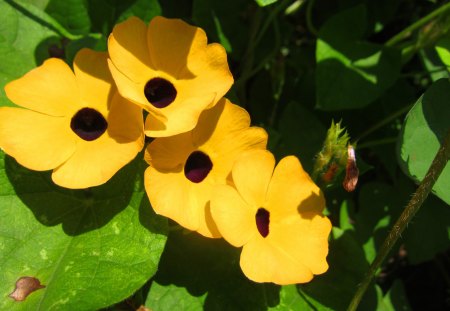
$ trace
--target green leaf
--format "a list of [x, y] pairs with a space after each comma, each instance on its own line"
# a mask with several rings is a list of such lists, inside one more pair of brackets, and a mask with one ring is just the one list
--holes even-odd
[[303, 310], [301, 311], [316, 310], [304, 298], [299, 292], [296, 285], [290, 285], [281, 287], [280, 296], [280, 303], [275, 307], [267, 309], [273, 311], [290, 311]]
[[408, 256], [408, 259], [411, 264], [418, 264], [432, 259], [440, 252], [444, 252], [450, 246], [450, 208], [440, 200], [433, 196], [429, 196], [422, 206], [403, 235], [403, 238]]
[[400, 69], [400, 54], [398, 50], [388, 48], [375, 44], [361, 41], [367, 27], [366, 22], [366, 8], [362, 4], [353, 8], [343, 11], [327, 21], [320, 30], [316, 50], [317, 69], [316, 74], [317, 107], [326, 110], [353, 109], [365, 107], [381, 96], [399, 77]]
[[[0, 152], [0, 246], [0, 264], [2, 268], [0, 272], [0, 293], [3, 298], [0, 302], [0, 310], [93, 310], [108, 306], [128, 297], [144, 284], [155, 273], [166, 239], [166, 220], [154, 214], [145, 195], [142, 184], [142, 159], [137, 159], [123, 169], [106, 184], [95, 188], [75, 191], [57, 187], [51, 181], [49, 173], [35, 172], [23, 168], [12, 159]], [[18, 303], [7, 296], [14, 290], [16, 281], [22, 276], [34, 276], [46, 287], [30, 294], [25, 301]]]
[[[445, 136], [450, 129], [450, 111], [449, 107], [450, 97], [450, 83], [448, 79], [441, 79], [434, 83], [416, 103], [413, 108], [409, 112], [403, 125], [402, 131], [399, 137], [397, 152], [399, 165], [406, 174], [418, 183], [423, 179], [433, 160]], [[436, 182], [432, 190], [436, 195], [450, 205], [450, 164], [448, 163]]]
[[[247, 279], [241, 271], [239, 264], [240, 249], [232, 247], [223, 240], [215, 239], [206, 239], [196, 233], [188, 233], [178, 230], [170, 233], [157, 273], [154, 278], [158, 285], [168, 288], [151, 291], [147, 300], [156, 303], [148, 306], [152, 308], [157, 308], [161, 293], [165, 291], [170, 292], [175, 291], [182, 296], [182, 300], [172, 302], [172, 310], [182, 310], [186, 308], [197, 308], [200, 301], [204, 309], [208, 310], [264, 310], [277, 305], [279, 300], [279, 287], [272, 284], [258, 284]], [[188, 294], [193, 297], [188, 298]]]
[[158, 0], [135, 0], [132, 5], [123, 11], [119, 16], [117, 22], [118, 23], [127, 19], [132, 16], [138, 17], [144, 21], [148, 22], [154, 17], [162, 14], [161, 8]]
[[[45, 13], [33, 16], [28, 14], [22, 7], [15, 3], [0, 1], [0, 10], [2, 13], [2, 23], [0, 23], [0, 59], [3, 59], [0, 63], [0, 106], [12, 106], [11, 102], [7, 99], [3, 89], [6, 83], [21, 76], [34, 67], [39, 64], [42, 59], [48, 57], [48, 48], [52, 44], [58, 41], [60, 37], [56, 31], [41, 21], [46, 19]], [[47, 55], [38, 55], [40, 51], [47, 49], [42, 53]], [[35, 11], [40, 12], [37, 8]]]
[[197, 310], [199, 311], [203, 310], [203, 306], [206, 294], [198, 297], [191, 295], [184, 287], [180, 287], [173, 285], [168, 285], [164, 286], [157, 283], [158, 282], [153, 282], [147, 299], [144, 305], [152, 310], [166, 311], [179, 310], [193, 311]]
[[438, 41], [436, 45], [436, 50], [439, 56], [444, 64], [447, 68], [448, 71], [450, 71], [450, 31], [449, 33]]
[[274, 3], [278, 1], [279, 0], [255, 0], [259, 6], [263, 7]]
[[97, 0], [95, 1], [88, 1], [88, 13], [90, 17], [93, 31], [101, 33], [106, 37], [108, 37], [116, 23], [123, 21], [133, 15], [138, 17], [147, 22], [156, 15], [162, 15], [161, 8], [158, 0]]
[[[309, 283], [298, 286], [301, 294], [303, 294], [310, 305], [314, 307], [314, 310], [345, 310], [347, 307], [358, 285], [367, 271], [369, 267], [362, 248], [355, 238], [353, 232], [349, 231], [344, 231], [338, 228], [334, 227], [332, 231], [332, 238], [329, 249], [329, 254], [327, 258], [329, 265], [329, 270], [322, 275], [317, 276]], [[377, 302], [376, 293], [373, 285], [366, 293], [365, 297], [361, 304], [361, 310], [376, 310]]]
[[392, 285], [388, 292], [387, 292], [383, 298], [384, 305], [386, 306], [386, 310], [399, 311], [410, 311], [411, 309], [408, 302], [404, 287], [402, 282], [396, 279]]
[[282, 157], [291, 154], [297, 155], [306, 171], [311, 172], [312, 170], [314, 157], [321, 149], [323, 141], [326, 135], [326, 129], [316, 116], [297, 102], [290, 102], [284, 110], [279, 121], [279, 131], [282, 137], [282, 141], [278, 150], [275, 150], [277, 156]]
[[208, 36], [208, 42], [218, 42], [224, 46], [232, 59], [241, 60], [244, 51], [248, 42], [248, 26], [236, 12], [242, 11], [248, 5], [248, 1], [242, 0], [232, 1], [228, 2], [219, 0], [194, 0], [192, 6], [192, 18], [195, 24], [205, 30]]
[[50, 0], [45, 10], [45, 11], [62, 25], [66, 29], [70, 32], [74, 34], [83, 35], [87, 35], [89, 32], [91, 27], [87, 7], [87, 1], [83, 0], [68, 0], [64, 1], [56, 0]]

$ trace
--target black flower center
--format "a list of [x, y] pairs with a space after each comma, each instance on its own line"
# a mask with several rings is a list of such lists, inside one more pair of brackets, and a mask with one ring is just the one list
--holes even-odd
[[144, 88], [144, 92], [145, 96], [150, 103], [157, 108], [163, 108], [167, 106], [173, 102], [176, 98], [177, 92], [175, 88], [172, 83], [162, 78], [153, 78], [147, 82]]
[[72, 117], [70, 125], [71, 129], [81, 138], [86, 141], [90, 141], [94, 140], [98, 138], [106, 131], [108, 124], [103, 115], [96, 110], [91, 108], [82, 108]]
[[209, 173], [212, 168], [213, 164], [210, 159], [208, 155], [200, 151], [193, 151], [188, 158], [184, 167], [184, 172], [187, 179], [194, 183], [199, 183], [205, 179]]
[[265, 238], [269, 234], [270, 214], [267, 210], [263, 208], [259, 208], [255, 216], [257, 228], [261, 236]]

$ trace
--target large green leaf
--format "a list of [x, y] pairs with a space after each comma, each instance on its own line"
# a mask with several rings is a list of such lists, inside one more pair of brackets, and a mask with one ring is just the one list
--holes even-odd
[[[354, 233], [350, 231], [344, 231], [338, 228], [333, 228], [329, 254], [327, 258], [330, 267], [328, 271], [322, 275], [316, 276], [312, 282], [299, 286], [299, 291], [314, 308], [314, 310], [345, 310], [349, 303], [358, 285], [362, 280], [369, 267], [363, 250], [355, 238]], [[373, 311], [377, 309], [377, 298], [375, 289], [372, 285], [367, 292], [361, 304], [361, 310]]]
[[48, 57], [48, 46], [59, 41], [60, 37], [56, 30], [43, 22], [47, 17], [43, 12], [35, 8], [36, 15], [30, 15], [24, 7], [12, 2], [0, 1], [0, 10], [2, 13], [2, 21], [0, 25], [0, 63], [0, 106], [12, 105], [5, 95], [4, 91], [4, 87], [7, 82], [19, 77], [40, 63], [42, 59]]
[[446, 251], [450, 244], [450, 208], [443, 202], [434, 196], [430, 196], [422, 206], [403, 235], [403, 238], [408, 256], [408, 259], [411, 264], [418, 264], [433, 259], [438, 253]]
[[365, 6], [360, 5], [353, 8], [343, 11], [327, 21], [320, 30], [316, 50], [317, 69], [316, 73], [317, 97], [317, 106], [322, 109], [327, 110], [352, 109], [364, 107], [373, 102], [385, 92], [398, 78], [400, 71], [400, 55], [399, 51], [368, 42], [362, 40], [367, 27], [367, 14]]
[[85, 35], [89, 33], [91, 26], [87, 8], [87, 0], [67, 0], [63, 1], [57, 0], [50, 0], [45, 10], [49, 14], [69, 31], [74, 34]]
[[158, 0], [97, 0], [93, 1], [88, 1], [88, 13], [90, 17], [93, 31], [101, 33], [106, 37], [110, 34], [115, 24], [133, 15], [138, 17], [147, 22], [156, 15], [161, 15], [161, 8]]
[[165, 310], [169, 311], [176, 310], [195, 311], [196, 310], [200, 311], [203, 310], [203, 306], [206, 294], [198, 297], [190, 294], [186, 288], [173, 285], [168, 285], [164, 286], [157, 283], [158, 282], [153, 282], [147, 299], [145, 305], [153, 310], [163, 311]]
[[326, 129], [314, 114], [297, 102], [290, 102], [281, 114], [279, 122], [279, 131], [282, 137], [280, 144], [275, 152], [277, 156], [284, 156], [293, 154], [299, 157], [303, 166], [308, 172], [312, 172], [313, 161], [315, 156], [320, 150], [326, 135]]
[[147, 307], [154, 310], [164, 310], [168, 308], [161, 306], [164, 299], [171, 300], [168, 296], [166, 299], [163, 295], [173, 295], [180, 299], [171, 301], [171, 310], [198, 310], [200, 304], [207, 310], [262, 310], [279, 305], [279, 287], [272, 284], [258, 284], [247, 279], [240, 270], [239, 263], [240, 250], [229, 245], [224, 240], [212, 239], [206, 239], [195, 233], [187, 233], [180, 231], [171, 231], [156, 275], [147, 300]]
[[[450, 129], [450, 111], [449, 107], [450, 97], [450, 83], [448, 79], [441, 79], [434, 83], [416, 103], [407, 116], [400, 134], [398, 144], [398, 161], [403, 171], [415, 181], [418, 183], [423, 179], [432, 162], [445, 136]], [[449, 205], [450, 203], [450, 165], [448, 162], [445, 168], [436, 182], [432, 191]]]
[[194, 0], [192, 6], [192, 18], [196, 25], [203, 28], [208, 35], [209, 42], [218, 42], [224, 46], [230, 57], [237, 60], [241, 59], [247, 44], [248, 34], [248, 26], [236, 12], [242, 11], [248, 5], [248, 1], [242, 0], [231, 1], [211, 0]]
[[[122, 170], [105, 185], [90, 189], [74, 191], [57, 187], [52, 183], [48, 173], [32, 172], [20, 166], [12, 159], [0, 153], [0, 264], [1, 268], [0, 275], [1, 310], [93, 310], [113, 304], [131, 295], [147, 281], [155, 272], [166, 240], [166, 220], [154, 214], [151, 209], [142, 186], [142, 159], [137, 159]], [[37, 278], [46, 287], [32, 293], [22, 302], [17, 302], [7, 296], [14, 290], [16, 281], [23, 276], [31, 276]]]

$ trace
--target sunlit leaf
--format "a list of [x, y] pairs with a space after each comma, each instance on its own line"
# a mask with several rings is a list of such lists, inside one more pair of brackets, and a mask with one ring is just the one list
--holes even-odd
[[[76, 191], [59, 188], [52, 183], [49, 174], [30, 171], [20, 166], [13, 160], [0, 152], [0, 264], [2, 268], [0, 272], [0, 293], [3, 298], [0, 302], [0, 310], [93, 310], [108, 306], [130, 296], [148, 280], [155, 272], [166, 240], [166, 221], [152, 212], [140, 181], [142, 177], [138, 173], [142, 159], [134, 161], [120, 172], [104, 186], [90, 189]], [[20, 305], [12, 299], [4, 298], [14, 291], [16, 280], [24, 276], [36, 277], [44, 287], [30, 294]]]
[[[450, 97], [450, 83], [448, 79], [441, 79], [433, 84], [416, 103], [407, 116], [398, 142], [398, 161], [403, 171], [414, 180], [418, 183], [423, 179], [433, 160], [444, 138], [450, 129], [450, 111], [449, 107]], [[433, 187], [433, 192], [448, 204], [450, 204], [450, 165], [448, 162], [446, 166]]]
[[400, 72], [400, 56], [399, 51], [363, 41], [363, 36], [367, 27], [366, 10], [363, 4], [340, 13], [327, 21], [320, 30], [316, 50], [317, 71], [316, 75], [317, 95], [317, 106], [324, 110], [354, 109], [364, 107], [375, 101], [379, 97], [397, 80]]

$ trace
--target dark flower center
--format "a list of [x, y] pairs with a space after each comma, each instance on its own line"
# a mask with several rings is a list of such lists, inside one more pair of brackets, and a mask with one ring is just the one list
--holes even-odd
[[193, 151], [188, 158], [184, 167], [184, 172], [187, 179], [194, 183], [199, 183], [205, 179], [209, 173], [212, 168], [213, 164], [210, 159], [208, 155], [200, 151]]
[[175, 88], [172, 83], [162, 78], [153, 78], [147, 82], [144, 88], [144, 92], [145, 96], [150, 103], [157, 108], [163, 108], [167, 106], [173, 102], [176, 98], [177, 92]]
[[71, 129], [81, 138], [86, 141], [90, 141], [94, 140], [98, 138], [106, 131], [108, 124], [103, 115], [96, 110], [91, 108], [82, 108], [72, 117], [70, 125]]
[[266, 238], [269, 233], [270, 214], [267, 210], [263, 208], [259, 208], [255, 216], [257, 228], [262, 237]]

